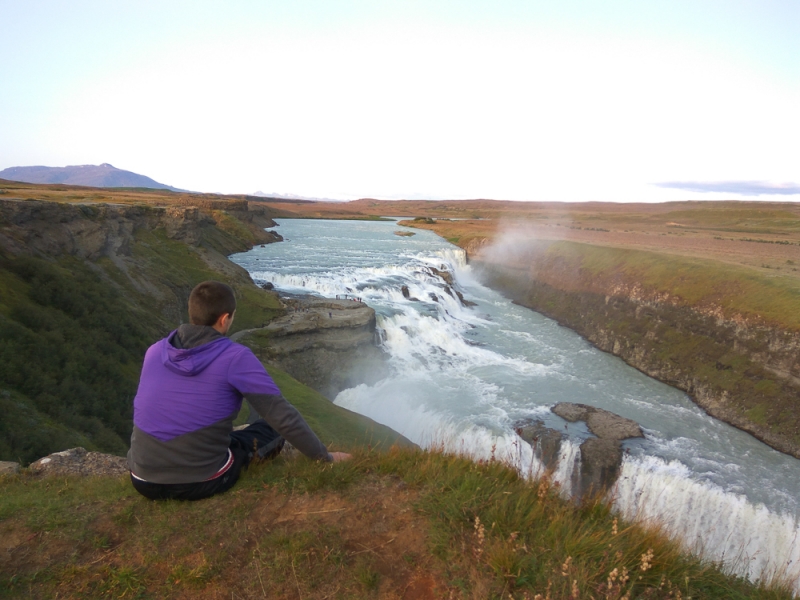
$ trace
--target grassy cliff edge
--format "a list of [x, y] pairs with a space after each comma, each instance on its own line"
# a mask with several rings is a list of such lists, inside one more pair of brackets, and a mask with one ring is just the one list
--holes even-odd
[[386, 453], [356, 447], [352, 461], [330, 465], [283, 457], [251, 467], [231, 492], [196, 503], [149, 501], [138, 495], [124, 478], [70, 478], [43, 480], [22, 475], [0, 480], [0, 533], [5, 549], [0, 559], [0, 594], [9, 598], [188, 598], [473, 598], [477, 599], [646, 598], [791, 598], [778, 576], [760, 586], [724, 574], [719, 568], [682, 554], [678, 546], [655, 531], [618, 520], [602, 502], [586, 501], [580, 507], [563, 500], [547, 478], [533, 483], [496, 461], [478, 464], [462, 458], [396, 447]]

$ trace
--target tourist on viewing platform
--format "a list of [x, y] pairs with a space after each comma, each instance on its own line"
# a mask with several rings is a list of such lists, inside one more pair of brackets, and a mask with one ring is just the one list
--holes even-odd
[[[147, 350], [134, 403], [134, 424], [128, 461], [134, 488], [148, 498], [198, 500], [229, 490], [256, 454], [264, 460], [279, 455], [286, 439], [307, 457], [328, 462], [349, 459], [350, 454], [328, 451], [295, 408], [284, 397], [263, 366], [250, 349], [225, 337], [234, 319], [236, 304], [233, 290], [221, 282], [207, 281], [195, 286], [189, 297], [189, 324], [184, 324]], [[252, 410], [246, 429], [234, 432], [232, 425], [240, 410], [243, 398], [247, 400]]]

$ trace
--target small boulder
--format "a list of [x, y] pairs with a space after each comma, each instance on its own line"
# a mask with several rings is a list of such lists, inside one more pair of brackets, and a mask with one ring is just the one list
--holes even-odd
[[274, 284], [271, 282], [264, 282], [266, 283], [262, 283], [260, 287], [265, 290], [274, 290]]
[[586, 440], [580, 445], [581, 457], [580, 472], [573, 472], [573, 488], [575, 500], [588, 493], [597, 493], [611, 488], [619, 475], [622, 459], [621, 440], [638, 437], [644, 437], [640, 427], [636, 422], [602, 409], [583, 404], [569, 403], [558, 403], [551, 411], [569, 422], [584, 421], [590, 431], [597, 437]]
[[[640, 427], [636, 422], [605, 410], [582, 404], [568, 403], [560, 403], [551, 408], [552, 412], [569, 422], [584, 421], [591, 433], [597, 436], [583, 441], [580, 446], [580, 466], [572, 472], [572, 499], [578, 501], [587, 494], [601, 493], [611, 488], [619, 475], [622, 459], [621, 439], [644, 437]], [[533, 447], [534, 453], [545, 465], [548, 469], [556, 469], [564, 433], [547, 427], [540, 421], [516, 426], [515, 430], [519, 436]]]
[[0, 461], [0, 476], [5, 475], [15, 474], [19, 472], [20, 467], [19, 463], [15, 462], [7, 461]]
[[463, 306], [468, 307], [477, 306], [477, 303], [470, 301], [465, 299], [463, 295], [460, 291], [456, 291], [456, 293], [460, 301]]
[[429, 267], [430, 273], [444, 280], [447, 284], [452, 285], [454, 284], [454, 279], [453, 274], [449, 271], [445, 270], [447, 266], [441, 265], [443, 269], [438, 269], [434, 267]]
[[401, 288], [402, 295], [407, 299], [411, 301], [419, 301], [417, 297], [410, 296], [410, 291], [408, 287], [409, 286], [403, 285]]
[[47, 476], [51, 475], [110, 476], [120, 476], [129, 473], [126, 458], [97, 452], [89, 452], [81, 446], [60, 452], [53, 453], [30, 464], [29, 468], [32, 472]]

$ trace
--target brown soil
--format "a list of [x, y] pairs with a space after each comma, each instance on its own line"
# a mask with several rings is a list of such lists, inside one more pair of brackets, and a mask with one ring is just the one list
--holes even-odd
[[[109, 594], [115, 597], [137, 596], [180, 598], [330, 598], [369, 597], [404, 600], [426, 600], [450, 595], [443, 577], [445, 565], [435, 562], [428, 550], [428, 523], [414, 507], [418, 493], [394, 477], [373, 477], [340, 493], [330, 492], [296, 495], [265, 485], [260, 492], [237, 488], [223, 497], [205, 501], [204, 518], [230, 523], [222, 514], [250, 507], [234, 531], [214, 531], [212, 526], [202, 525], [207, 537], [198, 541], [191, 527], [198, 513], [177, 512], [185, 522], [185, 534], [180, 528], [164, 536], [155, 523], [147, 523], [148, 501], [135, 496], [116, 508], [115, 514], [100, 513], [88, 522], [81, 542], [70, 541], [63, 532], [32, 532], [19, 517], [5, 521], [0, 529], [0, 575], [7, 577], [46, 573], [51, 576], [25, 590], [25, 597], [83, 598]], [[120, 525], [123, 513], [135, 515], [128, 527]]]
[[528, 239], [538, 239], [552, 241], [561, 240], [579, 242], [593, 245], [643, 250], [697, 258], [703, 258], [755, 268], [762, 272], [800, 277], [800, 232], [782, 231], [764, 233], [742, 232], [730, 232], [721, 227], [706, 230], [682, 228], [655, 222], [633, 229], [623, 228], [609, 219], [586, 229], [579, 225], [545, 224], [516, 221], [512, 223], [492, 221], [440, 221], [435, 224], [414, 223], [414, 227], [433, 230], [446, 238], [495, 238], [505, 233], [521, 235]]
[[[529, 234], [548, 240], [567, 240], [597, 245], [653, 251], [692, 257], [708, 258], [724, 262], [749, 266], [761, 269], [771, 268], [780, 270], [784, 274], [800, 277], [800, 272], [785, 261], [790, 260], [800, 265], [800, 245], [787, 245], [770, 243], [748, 242], [741, 239], [749, 235], [735, 234], [711, 230], [710, 232], [671, 230], [656, 226], [646, 231], [625, 231], [613, 230], [606, 232], [575, 230], [548, 226], [531, 229]], [[758, 235], [761, 239], [784, 240], [786, 235]], [[792, 241], [800, 241], [797, 236], [792, 236]]]

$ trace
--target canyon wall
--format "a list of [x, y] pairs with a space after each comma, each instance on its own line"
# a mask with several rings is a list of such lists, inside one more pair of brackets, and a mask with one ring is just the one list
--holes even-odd
[[776, 327], [756, 317], [734, 314], [713, 303], [689, 304], [676, 295], [646, 286], [613, 272], [590, 272], [573, 263], [545, 259], [546, 253], [531, 253], [522, 260], [501, 260], [481, 251], [482, 244], [474, 244], [470, 262], [485, 283], [501, 291], [517, 303], [541, 313], [574, 330], [600, 349], [614, 354], [646, 374], [685, 391], [701, 407], [711, 415], [748, 432], [778, 450], [800, 457], [800, 414], [796, 409], [800, 404], [800, 333]]
[[[234, 286], [254, 287], [248, 273], [227, 259], [227, 255], [248, 250], [254, 245], [281, 241], [280, 235], [264, 228], [277, 226], [259, 206], [249, 208], [246, 203], [233, 201], [227, 211], [222, 209], [222, 201], [208, 207], [174, 205], [161, 207], [125, 204], [76, 204], [2, 198], [0, 202], [0, 253], [10, 259], [27, 256], [53, 261], [76, 259], [89, 267], [129, 297], [132, 290], [138, 293], [170, 323], [177, 324], [185, 320], [185, 306], [189, 292], [202, 272], [217, 273]], [[125, 280], [115, 277], [119, 273], [124, 274]]]
[[[220, 201], [205, 211], [197, 206], [178, 206], [156, 207], [145, 205], [107, 204], [72, 204], [33, 200], [22, 200], [1, 198], [0, 203], [0, 249], [14, 255], [25, 254], [36, 254], [53, 257], [66, 254], [93, 261], [101, 257], [130, 256], [135, 232], [141, 229], [153, 230], [162, 228], [169, 238], [195, 246], [205, 243], [221, 251], [244, 251], [256, 243], [269, 243], [282, 239], [276, 233], [263, 231], [267, 227], [275, 227], [275, 223], [259, 207], [248, 208], [247, 203], [235, 202], [226, 210]], [[220, 235], [217, 225], [225, 231], [224, 215], [214, 215], [223, 212], [236, 218], [249, 236]], [[252, 243], [248, 240], [241, 237], [252, 237]]]

